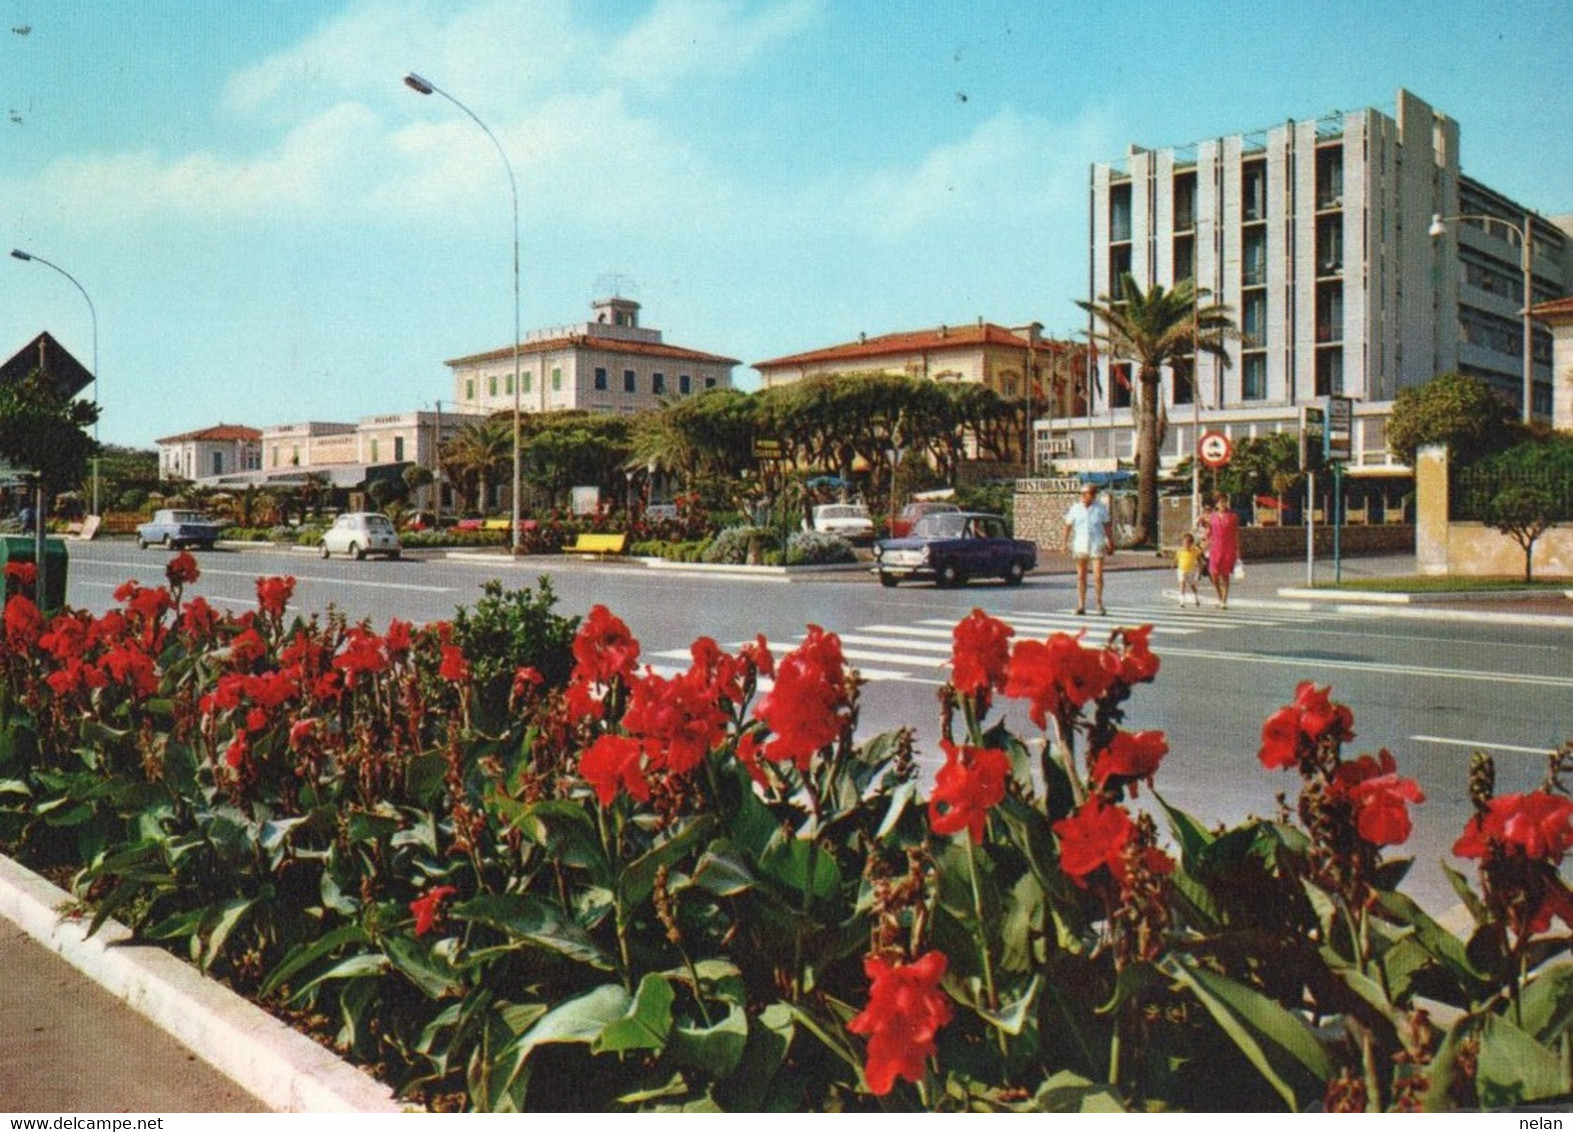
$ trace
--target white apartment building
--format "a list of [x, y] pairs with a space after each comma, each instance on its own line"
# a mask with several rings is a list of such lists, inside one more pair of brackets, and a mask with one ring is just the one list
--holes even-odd
[[[1194, 277], [1213, 301], [1228, 304], [1247, 340], [1229, 345], [1229, 366], [1203, 356], [1193, 391], [1186, 374], [1165, 373], [1163, 389], [1169, 425], [1162, 455], [1169, 464], [1194, 451], [1198, 429], [1217, 429], [1238, 438], [1298, 427], [1298, 408], [1336, 393], [1356, 399], [1354, 465], [1388, 465], [1383, 425], [1396, 391], [1452, 369], [1479, 376], [1521, 405], [1523, 279], [1517, 230], [1531, 230], [1535, 302], [1566, 295], [1573, 276], [1573, 249], [1565, 223], [1544, 218], [1460, 172], [1459, 125], [1407, 91], [1399, 90], [1393, 116], [1370, 108], [1162, 149], [1132, 148], [1123, 162], [1092, 167], [1089, 296], [1110, 295], [1127, 271], [1145, 288]], [[1135, 453], [1128, 365], [1100, 357], [1086, 415], [1047, 422], [1062, 466], [1106, 467]], [[1534, 410], [1549, 417], [1551, 406], [1551, 335], [1536, 329]], [[1449, 220], [1441, 237], [1431, 235], [1433, 217], [1453, 218], [1481, 213], [1507, 223]]]
[[[639, 303], [614, 296], [592, 303], [593, 321], [543, 329], [526, 334], [519, 348], [519, 409], [533, 413], [572, 409], [625, 413], [658, 407], [664, 400], [732, 386], [732, 372], [739, 360], [664, 343], [661, 331], [639, 326]], [[445, 361], [453, 372], [453, 397], [460, 409], [473, 412], [511, 411], [515, 404], [513, 346]]]

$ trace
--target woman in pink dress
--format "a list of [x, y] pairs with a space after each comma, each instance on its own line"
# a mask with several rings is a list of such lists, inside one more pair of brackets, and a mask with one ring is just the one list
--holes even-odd
[[1219, 494], [1214, 501], [1214, 509], [1204, 517], [1205, 533], [1209, 575], [1215, 588], [1220, 608], [1227, 608], [1231, 578], [1238, 560], [1238, 517], [1231, 509], [1227, 495]]

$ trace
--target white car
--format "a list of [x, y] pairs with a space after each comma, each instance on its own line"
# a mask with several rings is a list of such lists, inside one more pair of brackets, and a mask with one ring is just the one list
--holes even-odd
[[850, 541], [871, 541], [874, 536], [874, 524], [867, 507], [862, 504], [837, 503], [814, 506], [812, 528], [817, 532], [833, 534]]
[[320, 555], [325, 559], [335, 553], [345, 554], [357, 560], [362, 560], [369, 554], [381, 555], [391, 559], [399, 559], [402, 547], [393, 523], [387, 516], [379, 513], [354, 512], [340, 515], [330, 529], [324, 533], [320, 546]]

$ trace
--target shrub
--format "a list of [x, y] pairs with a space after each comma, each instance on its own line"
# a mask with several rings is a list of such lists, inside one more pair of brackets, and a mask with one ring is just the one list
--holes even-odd
[[767, 528], [740, 526], [722, 530], [702, 553], [702, 560], [707, 563], [739, 565], [747, 564], [751, 553], [762, 555], [771, 549], [779, 549], [776, 534]]
[[790, 535], [787, 541], [784, 559], [787, 566], [849, 563], [857, 561], [855, 549], [847, 540], [836, 535], [810, 531], [799, 531]]

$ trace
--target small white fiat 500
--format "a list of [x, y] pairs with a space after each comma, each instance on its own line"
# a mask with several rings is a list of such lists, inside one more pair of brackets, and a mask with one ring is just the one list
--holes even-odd
[[320, 546], [320, 554], [324, 559], [335, 553], [348, 555], [356, 560], [362, 560], [369, 554], [395, 559], [401, 557], [401, 543], [392, 522], [386, 516], [379, 513], [354, 512], [340, 515], [330, 529], [324, 533]]

